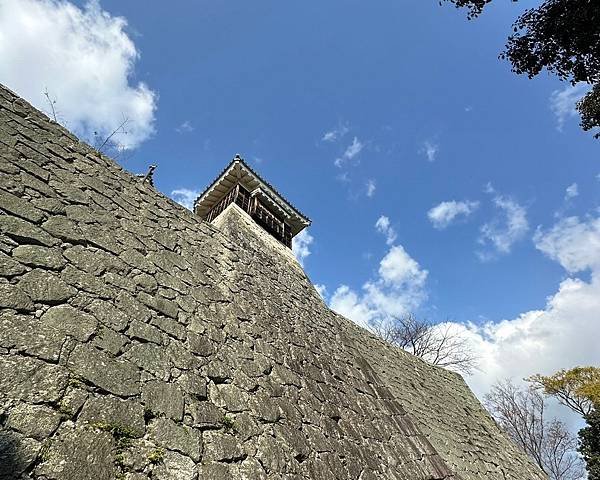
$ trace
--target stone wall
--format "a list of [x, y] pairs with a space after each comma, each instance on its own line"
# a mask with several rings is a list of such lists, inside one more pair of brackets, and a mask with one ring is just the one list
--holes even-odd
[[327, 308], [296, 261], [237, 208], [229, 208], [214, 226], [205, 223], [67, 132], [6, 89], [0, 90], [0, 479], [78, 480], [147, 479], [406, 479], [538, 479], [545, 478], [510, 443], [481, 408], [460, 377], [429, 365], [385, 344]]

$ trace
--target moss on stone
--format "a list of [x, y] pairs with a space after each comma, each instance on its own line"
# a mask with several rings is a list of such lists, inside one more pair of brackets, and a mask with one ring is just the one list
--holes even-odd
[[110, 433], [117, 440], [121, 440], [135, 438], [136, 434], [135, 430], [130, 427], [121, 424], [113, 423], [99, 422], [90, 424], [92, 428]]
[[226, 415], [220, 420], [220, 422], [226, 432], [237, 432], [237, 426], [234, 419]]
[[163, 462], [164, 460], [165, 453], [164, 449], [160, 448], [158, 448], [153, 450], [148, 453], [147, 458], [151, 464], [158, 464]]

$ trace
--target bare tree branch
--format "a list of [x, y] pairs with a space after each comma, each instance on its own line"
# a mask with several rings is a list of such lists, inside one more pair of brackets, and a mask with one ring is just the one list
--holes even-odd
[[457, 371], [464, 374], [470, 374], [477, 368], [478, 360], [469, 344], [468, 339], [461, 335], [449, 322], [437, 325], [422, 319], [417, 319], [412, 313], [403, 317], [381, 320], [372, 327], [374, 332], [383, 339], [417, 356], [434, 365]]
[[125, 134], [127, 134], [125, 127], [129, 121], [129, 118], [124, 117], [124, 118], [121, 124], [106, 137], [102, 143], [97, 148], [98, 152], [103, 152], [104, 147], [112, 140], [114, 136], [120, 133]]
[[521, 389], [508, 380], [494, 385], [484, 399], [484, 403], [499, 425], [520, 448], [553, 480], [578, 480], [584, 477], [584, 464], [576, 451], [577, 445], [576, 437], [569, 431], [564, 423], [557, 419], [547, 420], [546, 415], [546, 405], [544, 396], [533, 387]]
[[46, 98], [49, 105], [51, 109], [52, 117], [53, 121], [57, 123], [58, 123], [56, 110], [55, 109], [56, 99], [53, 100], [51, 99], [47, 88], [46, 87], [43, 93]]

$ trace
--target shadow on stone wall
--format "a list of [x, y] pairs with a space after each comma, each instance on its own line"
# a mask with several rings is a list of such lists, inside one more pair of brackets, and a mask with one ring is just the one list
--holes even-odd
[[19, 438], [14, 433], [4, 430], [0, 430], [0, 480], [17, 480], [24, 469], [23, 462], [20, 453]]

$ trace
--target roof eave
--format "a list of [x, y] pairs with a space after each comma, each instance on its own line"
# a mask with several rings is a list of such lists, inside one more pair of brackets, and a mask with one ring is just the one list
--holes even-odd
[[215, 187], [238, 165], [252, 175], [274, 202], [284, 206], [284, 210], [288, 210], [292, 212], [294, 216], [299, 218], [305, 228], [311, 225], [311, 220], [303, 214], [288, 201], [257, 173], [240, 157], [236, 156], [224, 169], [220, 174], [196, 199], [194, 203], [194, 212], [197, 212], [197, 205], [203, 201], [209, 195], [213, 192]]

